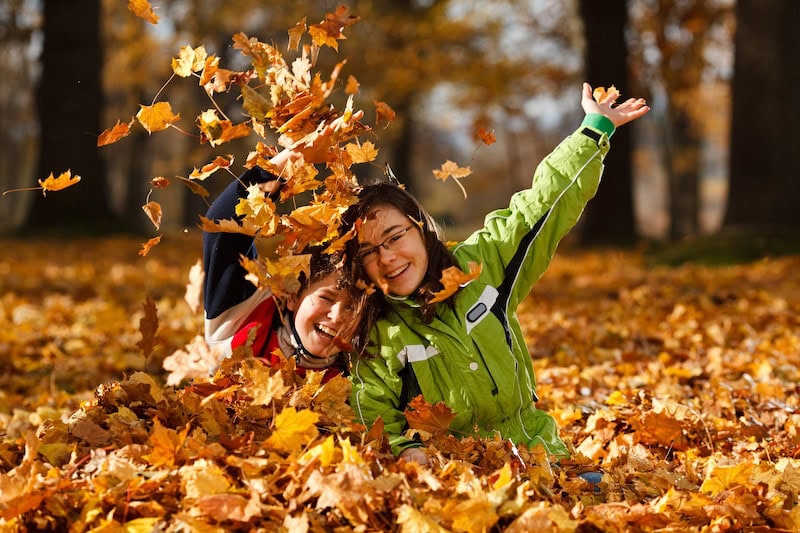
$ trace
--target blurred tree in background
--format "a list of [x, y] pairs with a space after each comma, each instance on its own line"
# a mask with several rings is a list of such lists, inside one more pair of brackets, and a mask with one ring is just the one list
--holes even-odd
[[800, 142], [800, 105], [796, 102], [800, 83], [800, 45], [796, 33], [800, 25], [800, 3], [782, 0], [739, 0], [736, 7], [737, 29], [732, 114], [730, 181], [730, 192], [724, 225], [728, 231], [749, 233], [751, 237], [760, 234], [788, 234], [796, 236], [800, 227], [800, 210], [796, 204], [800, 195], [800, 160], [796, 155]]
[[[357, 99], [368, 110], [372, 101], [386, 101], [398, 114], [390, 128], [380, 131], [381, 161], [365, 179], [382, 176], [385, 163], [422, 198], [431, 211], [456, 231], [473, 228], [487, 210], [502, 206], [512, 192], [528, 185], [535, 164], [581, 118], [576, 93], [584, 77], [596, 85], [617, 84], [625, 96], [646, 96], [655, 109], [645, 123], [617, 133], [601, 192], [589, 208], [581, 228], [585, 243], [629, 243], [642, 236], [675, 239], [717, 229], [718, 221], [707, 222], [710, 203], [720, 214], [725, 197], [733, 33], [738, 17], [747, 16], [750, 38], [746, 56], [738, 46], [736, 93], [746, 95], [753, 63], [770, 71], [776, 87], [793, 87], [786, 73], [796, 71], [796, 44], [780, 41], [782, 22], [795, 20], [799, 4], [788, 0], [770, 0], [759, 17], [771, 16], [774, 26], [757, 26], [759, 18], [747, 13], [761, 3], [743, 1], [723, 0], [615, 0], [609, 3], [505, 0], [490, 3], [465, 0], [353, 0], [345, 3], [361, 20], [342, 42], [340, 55], [320, 58], [323, 66], [348, 57], [344, 75], [353, 75], [361, 85]], [[182, 44], [204, 45], [226, 63], [240, 60], [230, 38], [239, 31], [282, 47], [288, 28], [304, 17], [315, 23], [336, 6], [318, 2], [265, 3], [252, 0], [177, 0], [153, 4], [162, 20], [154, 27], [131, 15], [125, 2], [80, 0], [84, 9], [58, 7], [58, 1], [0, 0], [0, 117], [4, 142], [0, 144], [0, 189], [36, 186], [36, 180], [68, 168], [85, 178], [78, 186], [49, 195], [41, 204], [34, 192], [5, 195], [0, 213], [0, 228], [20, 227], [26, 212], [30, 226], [63, 228], [69, 222], [119, 220], [102, 227], [151, 229], [140, 207], [154, 193], [170, 215], [164, 229], [192, 226], [206, 205], [180, 185], [151, 193], [151, 177], [185, 175], [212, 155], [192, 137], [172, 132], [154, 139], [139, 129], [121, 143], [96, 150], [94, 136], [120, 119], [124, 121], [158, 96], [185, 108], [183, 130], [196, 113], [212, 105], [201, 89], [191, 83], [171, 83], [159, 93], [171, 74], [170, 61]], [[737, 203], [737, 198], [752, 198], [752, 163], [761, 173], [776, 165], [737, 149], [732, 151], [731, 202], [725, 225], [749, 223], [748, 202]], [[768, 106], [735, 108], [733, 144], [738, 131], [758, 131], [746, 121], [781, 125], [793, 117]], [[430, 172], [448, 158], [473, 168], [466, 201], [451, 184], [434, 181]], [[792, 190], [762, 177], [757, 213], [789, 211], [777, 206]], [[238, 170], [252, 142], [245, 139], [224, 146], [221, 152], [235, 154]], [[495, 131], [498, 143], [480, 149], [473, 135], [479, 126]], [[217, 103], [229, 115], [243, 120], [237, 99], [221, 97]], [[39, 167], [32, 162], [38, 142], [42, 147]], [[42, 92], [38, 105], [31, 96], [37, 83]], [[102, 92], [97, 92], [96, 77], [102, 72]], [[33, 110], [38, 110], [42, 127], [35, 126]], [[764, 150], [774, 151], [763, 133]], [[210, 183], [211, 190], [226, 183]], [[740, 100], [754, 102], [752, 94]]]

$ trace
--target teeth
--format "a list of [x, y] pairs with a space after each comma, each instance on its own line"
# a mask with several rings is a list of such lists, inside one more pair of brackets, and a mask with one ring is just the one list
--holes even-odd
[[334, 337], [337, 335], [337, 331], [329, 327], [322, 324], [318, 324], [316, 327], [318, 331], [319, 331], [324, 334], [329, 336]]
[[409, 265], [405, 265], [389, 273], [387, 273], [385, 277], [390, 279], [396, 277], [402, 273], [407, 267]]

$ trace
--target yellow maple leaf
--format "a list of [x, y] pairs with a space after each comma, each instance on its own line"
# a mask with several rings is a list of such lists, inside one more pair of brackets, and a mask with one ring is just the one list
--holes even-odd
[[345, 146], [346, 150], [351, 157], [354, 163], [366, 163], [374, 160], [378, 154], [378, 150], [372, 142], [367, 141], [359, 145], [354, 143], [350, 143]]
[[199, 72], [206, 66], [207, 53], [203, 45], [193, 49], [190, 45], [185, 45], [180, 48], [178, 56], [172, 59], [171, 65], [174, 73], [181, 77], [187, 77], [191, 76], [193, 72]]
[[714, 496], [734, 485], [747, 485], [750, 481], [750, 475], [753, 469], [753, 464], [749, 462], [743, 462], [738, 464], [729, 466], [724, 466], [714, 465], [710, 470], [703, 482], [700, 488], [700, 492], [706, 492]]
[[290, 452], [297, 451], [317, 437], [318, 431], [316, 424], [319, 419], [319, 415], [308, 409], [297, 411], [292, 407], [285, 407], [275, 418], [274, 431], [266, 441], [264, 446], [277, 451]]
[[138, 17], [152, 24], [157, 24], [159, 18], [150, 4], [148, 0], [129, 0], [128, 5], [128, 9]]
[[56, 179], [52, 173], [44, 180], [38, 180], [39, 185], [40, 185], [45, 196], [47, 191], [57, 191], [62, 190], [79, 182], [82, 178], [78, 175], [72, 176], [71, 170], [67, 170], [59, 175]]
[[277, 228], [279, 221], [274, 202], [266, 195], [262, 191], [258, 184], [253, 184], [247, 188], [248, 196], [245, 198], [240, 198], [238, 203], [235, 208], [235, 214], [245, 217], [246, 220], [255, 226], [261, 228], [261, 233], [266, 236], [274, 234]]
[[180, 114], [173, 114], [171, 106], [168, 102], [158, 102], [150, 106], [140, 105], [140, 109], [137, 114], [136, 117], [148, 133], [164, 130], [180, 118]]

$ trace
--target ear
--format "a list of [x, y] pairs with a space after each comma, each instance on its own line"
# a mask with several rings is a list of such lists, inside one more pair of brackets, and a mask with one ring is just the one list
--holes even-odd
[[286, 308], [293, 312], [297, 311], [297, 304], [300, 298], [296, 295], [290, 295], [286, 300]]

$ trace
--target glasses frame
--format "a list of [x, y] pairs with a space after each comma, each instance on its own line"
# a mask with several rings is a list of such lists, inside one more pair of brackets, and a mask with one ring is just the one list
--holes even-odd
[[376, 245], [359, 251], [356, 254], [356, 258], [361, 264], [365, 264], [366, 260], [373, 261], [369, 258], [378, 258], [380, 249], [382, 248], [388, 251], [392, 251], [394, 247], [415, 225], [410, 225], [405, 228], [397, 231]]

